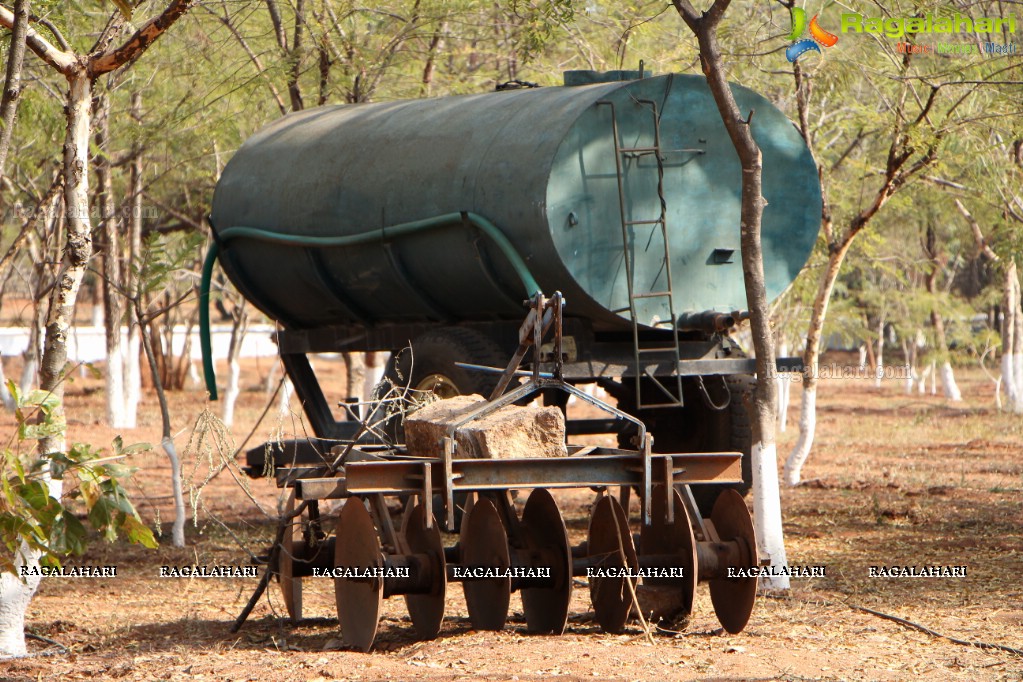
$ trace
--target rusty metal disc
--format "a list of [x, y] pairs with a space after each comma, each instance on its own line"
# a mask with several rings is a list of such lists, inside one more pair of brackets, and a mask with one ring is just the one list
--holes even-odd
[[[744, 629], [751, 615], [756, 597], [758, 578], [754, 577], [719, 578], [709, 582], [711, 598], [718, 619], [724, 629], [731, 634], [737, 634]], [[710, 517], [722, 542], [735, 541], [745, 545], [746, 554], [750, 559], [745, 569], [758, 565], [755, 532], [752, 518], [742, 496], [733, 489], [725, 489], [719, 494]]]
[[[622, 573], [637, 575], [639, 565], [626, 514], [617, 499], [611, 496], [604, 496], [596, 504], [591, 515], [587, 547], [590, 559], [595, 561], [589, 574], [590, 593], [596, 619], [605, 632], [620, 633], [627, 621], [632, 604], [632, 594], [625, 580], [631, 580], [634, 588], [637, 579], [625, 577]], [[599, 575], [608, 571], [611, 575]]]
[[539, 488], [532, 491], [525, 505], [521, 522], [524, 538], [530, 553], [538, 558], [538, 568], [549, 568], [553, 584], [550, 588], [538, 587], [522, 589], [521, 594], [528, 632], [562, 634], [567, 623], [572, 591], [572, 556], [566, 527], [554, 497], [545, 489]]
[[278, 561], [278, 577], [285, 607], [292, 622], [296, 622], [302, 619], [302, 577], [295, 577], [295, 554], [303, 545], [303, 530], [301, 518], [290, 518], [296, 506], [294, 489], [292, 490], [284, 507], [284, 514], [289, 517], [289, 527], [285, 530], [282, 540]]
[[643, 578], [643, 585], [638, 594], [641, 609], [652, 623], [662, 622], [672, 629], [684, 629], [692, 612], [698, 576], [697, 546], [689, 515], [678, 490], [672, 489], [674, 523], [668, 523], [665, 506], [664, 486], [660, 485], [652, 489], [651, 524], [641, 526], [640, 541], [640, 556], [660, 555], [673, 557], [668, 565], [657, 568], [678, 568], [682, 570], [682, 578], [653, 576]]
[[425, 594], [405, 594], [405, 600], [414, 627], [419, 638], [426, 640], [435, 638], [439, 632], [443, 618], [446, 589], [446, 568], [443, 545], [436, 519], [433, 519], [432, 528], [426, 528], [426, 515], [424, 506], [418, 503], [405, 517], [402, 530], [411, 553], [430, 555], [430, 565], [428, 569], [432, 576], [432, 590]]
[[[510, 557], [507, 534], [498, 512], [492, 501], [487, 498], [480, 498], [464, 520], [461, 538], [461, 566], [466, 571], [482, 571], [492, 569], [505, 574], [510, 566]], [[464, 578], [462, 583], [470, 619], [475, 630], [502, 630], [507, 619], [511, 590], [511, 577]]]
[[[365, 652], [371, 648], [376, 635], [383, 598], [384, 577], [364, 578], [335, 577], [335, 594], [343, 644]], [[357, 569], [362, 572], [383, 567], [383, 559], [377, 533], [370, 515], [361, 498], [352, 497], [347, 500], [338, 519], [335, 549], [335, 569]]]

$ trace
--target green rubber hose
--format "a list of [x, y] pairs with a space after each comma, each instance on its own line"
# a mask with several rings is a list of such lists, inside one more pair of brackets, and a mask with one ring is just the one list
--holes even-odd
[[228, 228], [217, 234], [217, 240], [212, 243], [207, 253], [202, 270], [199, 305], [200, 321], [200, 338], [205, 383], [211, 400], [218, 400], [212, 352], [209, 303], [213, 267], [219, 255], [219, 244], [237, 238], [246, 238], [271, 243], [301, 247], [346, 247], [374, 243], [467, 222], [478, 228], [491, 239], [510, 263], [524, 286], [527, 298], [531, 299], [542, 291], [525, 262], [505, 234], [489, 220], [474, 213], [463, 212], [446, 214], [422, 220], [399, 224], [352, 235], [329, 237], [317, 237], [283, 234], [257, 228], [239, 226]]

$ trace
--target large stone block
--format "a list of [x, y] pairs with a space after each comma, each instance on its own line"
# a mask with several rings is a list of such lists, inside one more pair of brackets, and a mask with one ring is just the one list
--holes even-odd
[[[480, 458], [554, 457], [566, 455], [564, 416], [557, 407], [523, 407], [509, 405], [459, 428], [455, 433], [456, 451], [455, 457], [461, 459]], [[443, 439], [452, 425], [464, 420], [467, 414], [480, 406], [484, 399], [477, 394], [435, 401], [406, 417], [405, 424], [406, 447], [411, 455], [439, 457], [443, 451]]]

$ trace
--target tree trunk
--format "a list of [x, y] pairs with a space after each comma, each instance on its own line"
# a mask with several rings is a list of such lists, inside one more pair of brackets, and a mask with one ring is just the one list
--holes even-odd
[[292, 46], [288, 57], [290, 62], [290, 73], [288, 81], [288, 88], [292, 111], [299, 111], [304, 109], [304, 105], [299, 81], [301, 73], [303, 35], [305, 22], [304, 9], [304, 0], [296, 0], [294, 7], [295, 13], [295, 21]]
[[[777, 372], [766, 291], [761, 240], [762, 213], [766, 203], [762, 195], [762, 154], [752, 134], [749, 122], [755, 112], [740, 112], [726, 77], [717, 40], [717, 28], [729, 0], [717, 0], [710, 10], [698, 14], [687, 0], [676, 0], [675, 6], [698, 40], [702, 69], [724, 125], [741, 163], [740, 243], [746, 296], [750, 314], [751, 333], [755, 352], [757, 377], [751, 421], [753, 441], [752, 456], [754, 522], [757, 534], [759, 556], [766, 558], [772, 566], [785, 566], [787, 562], [783, 534], [775, 438], [777, 410]], [[760, 580], [763, 588], [789, 589], [789, 579], [786, 575]]]
[[1013, 310], [1013, 322], [1014, 330], [1012, 340], [1012, 371], [1015, 390], [1015, 401], [1011, 407], [1015, 414], [1023, 414], [1023, 315], [1020, 308], [1021, 302], [1020, 284], [1017, 270], [1013, 266], [1012, 277], [1015, 306]]
[[[142, 187], [143, 165], [142, 150], [136, 145], [133, 149], [133, 156], [129, 171], [130, 193], [128, 227], [128, 266], [123, 273], [124, 289], [131, 298], [139, 295], [136, 268], [139, 267], [141, 256], [142, 210]], [[139, 325], [134, 322], [128, 325], [127, 346], [125, 353], [125, 370], [124, 374], [126, 406], [125, 422], [127, 428], [134, 428], [137, 423], [137, 410], [141, 397], [141, 369], [140, 356], [142, 352]], [[137, 122], [141, 120], [141, 94], [135, 91], [132, 95], [131, 106], [131, 115], [133, 120]]]
[[361, 397], [363, 403], [368, 405], [375, 397], [375, 390], [378, 384], [382, 381], [388, 354], [383, 352], [367, 352], [364, 356], [364, 373]]
[[436, 58], [439, 53], [443, 52], [445, 45], [445, 36], [448, 30], [448, 21], [443, 21], [436, 32], [431, 39], [426, 62], [423, 71], [420, 93], [420, 97], [429, 97], [431, 94], [433, 81], [436, 68]]
[[918, 384], [918, 394], [923, 395], [926, 393], [927, 380], [932, 376], [935, 370], [934, 363], [930, 362], [921, 372], [921, 375]]
[[[790, 399], [790, 391], [791, 387], [790, 374], [779, 378], [777, 383], [778, 389], [778, 427], [780, 432], [785, 432], [787, 428], [787, 418]], [[782, 341], [779, 346], [778, 353], [780, 357], [787, 357], [789, 352], [787, 341]]]
[[1002, 383], [1005, 387], [1006, 399], [1009, 409], [1015, 412], [1016, 406], [1019, 402], [1018, 395], [1020, 386], [1017, 385], [1014, 359], [1016, 319], [1019, 315], [1019, 302], [1017, 294], [1017, 280], [1015, 259], [1009, 261], [1006, 269], [1005, 280], [1003, 290], [1002, 350], [1001, 360], [1002, 376]]
[[874, 379], [875, 387], [880, 388], [882, 384], [882, 380], [884, 376], [884, 352], [886, 316], [882, 310], [879, 316], [877, 337], [876, 364]]
[[[37, 297], [33, 302], [32, 320], [27, 347], [22, 355], [23, 359], [22, 372], [19, 385], [23, 394], [27, 393], [38, 385], [38, 374], [39, 366], [41, 329], [46, 309]], [[37, 269], [41, 278], [42, 273]]]
[[345, 362], [346, 370], [346, 396], [350, 399], [360, 399], [360, 389], [364, 386], [366, 373], [363, 353], [344, 352], [342, 355]]
[[7, 385], [7, 380], [3, 365], [3, 359], [0, 355], [0, 401], [6, 411], [13, 411], [16, 406], [12, 395]]
[[0, 101], [0, 177], [4, 177], [6, 160], [9, 150], [19, 102], [22, 91], [21, 80], [29, 24], [30, 4], [29, 0], [14, 0], [14, 22], [8, 54], [3, 92]]
[[[52, 291], [47, 319], [45, 343], [40, 368], [40, 382], [42, 390], [50, 392], [59, 401], [55, 412], [59, 420], [63, 415], [64, 374], [67, 361], [67, 345], [78, 294], [92, 250], [88, 189], [89, 151], [91, 116], [92, 84], [84, 68], [80, 67], [67, 74], [69, 86], [66, 110], [67, 124], [64, 148], [64, 192], [67, 220], [66, 242], [57, 281]], [[26, 609], [39, 583], [39, 578], [22, 582], [18, 577], [5, 574], [0, 579], [0, 655], [23, 655], [26, 651], [24, 636], [24, 618]], [[65, 450], [64, 434], [55, 434], [39, 439], [39, 455], [48, 462], [47, 455]], [[15, 562], [33, 568], [39, 565], [40, 553], [23, 547]], [[62, 480], [49, 479], [50, 496], [60, 499]]]
[[847, 235], [846, 239], [835, 249], [830, 252], [828, 262], [814, 301], [807, 333], [803, 358], [804, 370], [802, 384], [802, 397], [799, 422], [799, 437], [784, 466], [783, 477], [787, 485], [796, 486], [801, 480], [801, 470], [811, 450], [815, 433], [816, 419], [816, 394], [819, 377], [819, 354], [823, 328], [831, 295], [843, 261], [852, 242], [852, 235]]
[[289, 378], [285, 378], [279, 401], [278, 410], [279, 417], [283, 420], [291, 414], [291, 397], [294, 391], [292, 383]]
[[182, 489], [182, 475], [180, 461], [171, 434], [171, 422], [167, 400], [152, 344], [151, 333], [147, 329], [151, 329], [144, 318], [140, 298], [136, 297], [133, 302], [136, 321], [141, 331], [141, 340], [149, 365], [154, 387], [161, 411], [162, 435], [161, 443], [170, 463], [172, 488], [175, 514], [172, 530], [172, 546], [178, 548], [185, 547], [184, 530], [186, 513]]
[[103, 95], [99, 100], [96, 125], [96, 142], [99, 152], [96, 157], [98, 200], [101, 212], [102, 260], [102, 298], [103, 302], [106, 360], [106, 374], [105, 378], [107, 419], [110, 426], [117, 429], [135, 426], [127, 423], [126, 414], [124, 367], [121, 340], [122, 316], [119, 287], [122, 281], [120, 263], [119, 223], [114, 201], [112, 171], [109, 156], [110, 105], [108, 95]]
[[239, 394], [240, 366], [239, 358], [247, 324], [247, 313], [244, 298], [233, 312], [233, 322], [228, 353], [228, 363], [229, 369], [227, 387], [225, 393], [223, 411], [223, 421], [226, 426], [233, 426], [233, 421], [235, 404]]
[[[952, 401], [961, 401], [962, 397], [954, 377], [953, 370], [948, 357], [948, 345], [942, 316], [937, 308], [932, 308], [930, 316], [935, 335], [935, 343], [941, 363], [941, 374], [944, 397]], [[936, 235], [933, 225], [927, 226], [924, 250], [930, 261], [930, 271], [926, 279], [926, 289], [933, 297], [937, 292], [937, 282], [941, 269], [941, 265]], [[961, 211], [966, 209], [956, 202], [961, 207]]]
[[913, 391], [916, 379], [915, 364], [915, 344], [903, 339], [902, 344], [905, 362], [904, 367], [906, 372], [905, 385], [905, 393], [910, 395]]

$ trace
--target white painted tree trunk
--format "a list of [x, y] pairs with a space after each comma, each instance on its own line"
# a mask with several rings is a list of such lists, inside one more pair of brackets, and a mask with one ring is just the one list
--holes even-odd
[[[777, 464], [776, 446], [772, 443], [764, 447], [762, 443], [755, 443], [752, 449], [752, 465], [753, 487], [757, 492], [754, 497], [754, 523], [756, 532], [759, 557], [770, 558], [770, 566], [787, 566], [787, 561], [784, 543]], [[772, 589], [788, 589], [790, 585], [789, 576], [761, 578], [761, 587]]]
[[905, 381], [905, 392], [910, 395], [914, 389], [915, 377], [913, 351], [904, 339], [902, 344], [904, 353], [905, 363], [904, 367], [906, 376]]
[[280, 371], [280, 363], [274, 360], [270, 365], [264, 385], [264, 391], [267, 397], [268, 397], [275, 391], [277, 378]]
[[[27, 607], [41, 580], [41, 576], [27, 576], [23, 579], [14, 574], [6, 572], [0, 575], [0, 658], [19, 656], [24, 656], [27, 652], [24, 635], [24, 624]], [[24, 547], [17, 554], [14, 561], [15, 569], [20, 571], [21, 566], [39, 566], [39, 552], [31, 552]]]
[[1020, 395], [1023, 388], [1018, 381], [1021, 377], [1016, 360], [1016, 355], [1018, 346], [1017, 333], [1017, 320], [1020, 316], [1019, 303], [1019, 288], [1015, 261], [1011, 260], [1007, 266], [1003, 289], [1001, 338], [1002, 342], [1001, 357], [1002, 382], [1005, 387], [1007, 407], [1015, 413], [1021, 404]]
[[362, 402], [367, 405], [374, 399], [376, 386], [382, 381], [387, 360], [388, 354], [380, 352], [367, 352], [364, 356], [364, 363], [363, 382], [361, 398]]
[[291, 398], [294, 389], [290, 379], [285, 379], [280, 395], [278, 411], [281, 418], [287, 417], [291, 411]]
[[228, 372], [227, 385], [224, 396], [223, 413], [222, 418], [225, 425], [229, 427], [233, 425], [235, 406], [238, 397], [240, 393], [240, 363], [236, 357], [229, 359], [228, 366], [229, 370]]
[[[20, 570], [22, 566], [32, 569], [39, 566], [40, 553], [22, 544], [13, 561], [17, 574], [5, 573], [0, 574], [0, 659], [26, 655], [27, 651], [24, 633], [24, 627], [27, 608], [41, 581], [41, 575], [31, 575], [20, 578]], [[44, 479], [48, 485], [50, 497], [59, 500], [62, 494], [62, 480], [52, 478], [46, 473]], [[62, 451], [65, 445], [63, 438], [56, 438], [50, 445]]]
[[7, 385], [7, 379], [4, 371], [2, 355], [0, 357], [0, 402], [6, 410], [13, 411], [16, 406], [11, 393]]
[[876, 357], [875, 380], [875, 387], [881, 387], [882, 379], [884, 375], [883, 354], [885, 340], [884, 333], [885, 322], [883, 316], [879, 324], [877, 344]]
[[944, 397], [951, 401], [962, 401], [962, 396], [954, 377], [953, 369], [949, 361], [945, 360], [942, 364], [941, 369], [941, 377]]
[[[142, 154], [137, 145], [133, 150], [133, 158], [129, 170], [130, 200], [129, 204], [131, 213], [127, 220], [128, 234], [128, 262], [122, 273], [124, 287], [131, 297], [139, 296], [137, 270], [141, 266], [142, 248], [141, 243], [142, 221]], [[140, 355], [142, 351], [141, 332], [138, 321], [134, 320], [128, 327], [127, 341], [124, 353], [124, 392], [126, 404], [125, 417], [125, 428], [136, 428], [138, 406], [141, 401], [141, 362]], [[137, 92], [132, 95], [131, 116], [134, 121], [141, 121], [140, 99]]]
[[116, 343], [111, 343], [112, 336], [108, 335], [107, 339], [106, 376], [106, 400], [107, 420], [111, 427], [116, 429], [127, 428], [134, 428], [134, 423], [128, 425], [123, 356], [120, 341], [120, 323], [113, 333], [117, 339]]
[[1013, 373], [1015, 392], [1015, 400], [1012, 405], [1012, 409], [1015, 414], [1023, 414], [1023, 314], [1020, 309], [1020, 286], [1014, 270], [1014, 283], [1016, 308], [1014, 310], [1014, 330], [1012, 347]]
[[125, 415], [124, 428], [134, 429], [137, 425], [138, 406], [141, 400], [141, 368], [140, 361], [141, 341], [139, 335], [139, 328], [137, 324], [129, 324], [128, 329], [128, 334], [125, 352], [124, 375]]
[[365, 384], [365, 373], [364, 354], [355, 352], [344, 352], [343, 356], [346, 366], [346, 375], [347, 397], [358, 399], [360, 388]]
[[171, 465], [172, 477], [172, 488], [175, 511], [175, 517], [172, 529], [172, 546], [178, 548], [185, 547], [184, 529], [186, 516], [186, 510], [183, 496], [182, 475], [180, 461], [172, 439], [164, 436], [161, 443]]
[[816, 383], [808, 386], [804, 382], [799, 422], [799, 437], [785, 464], [783, 475], [786, 485], [791, 486], [798, 485], [801, 480], [801, 470], [809, 455], [815, 435], [816, 415], [816, 404], [817, 388]]
[[188, 376], [190, 388], [198, 390], [204, 388], [204, 384], [195, 362], [188, 362]]
[[97, 180], [97, 193], [96, 202], [100, 210], [101, 223], [99, 232], [102, 261], [102, 285], [99, 289], [99, 303], [93, 306], [93, 325], [104, 327], [106, 365], [105, 382], [106, 415], [108, 424], [114, 429], [126, 427], [126, 407], [122, 349], [121, 308], [122, 292], [117, 290], [121, 282], [120, 243], [121, 222], [116, 211], [110, 155], [110, 97], [103, 92], [97, 99], [95, 144], [99, 152], [94, 160]]
[[858, 349], [858, 368], [861, 372], [866, 369], [867, 353], [867, 348], [865, 344], [861, 344]]
[[791, 385], [791, 375], [787, 374], [779, 377], [778, 384], [778, 427], [780, 432], [785, 432], [787, 429], [787, 417], [789, 409]]
[[1013, 357], [1011, 354], [1003, 352], [1001, 359], [1001, 384], [1005, 387], [1006, 401], [1009, 409], [1013, 410], [1017, 401], [1016, 396], [1015, 375]]
[[928, 378], [932, 377], [935, 367], [933, 361], [924, 367], [918, 382], [918, 393], [923, 396], [926, 392]]
[[230, 427], [233, 423], [235, 405], [240, 392], [239, 384], [241, 371], [240, 366], [240, 359], [242, 347], [247, 329], [248, 317], [244, 298], [240, 303], [236, 305], [232, 315], [233, 319], [231, 335], [228, 352], [229, 375], [223, 414], [224, 423]]
[[[57, 417], [63, 417], [64, 371], [67, 360], [67, 347], [78, 294], [92, 251], [88, 188], [89, 148], [91, 113], [91, 80], [83, 67], [66, 74], [69, 82], [66, 111], [67, 123], [64, 147], [64, 194], [67, 219], [66, 239], [56, 284], [52, 290], [46, 325], [46, 334], [39, 375], [41, 389], [50, 392], [58, 400]], [[0, 597], [0, 656], [25, 653], [24, 618], [28, 604], [39, 582], [23, 583], [16, 577], [17, 584], [10, 583], [4, 575]], [[65, 451], [64, 435], [51, 435], [40, 439], [38, 453], [49, 471], [49, 454]], [[51, 497], [60, 498], [62, 483], [59, 479], [49, 479]], [[22, 552], [22, 560], [29, 566], [38, 565], [39, 554], [32, 552]]]

